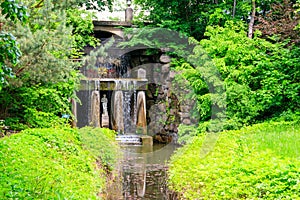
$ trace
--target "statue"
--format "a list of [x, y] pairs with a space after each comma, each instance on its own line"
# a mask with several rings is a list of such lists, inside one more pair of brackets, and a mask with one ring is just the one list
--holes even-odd
[[108, 115], [107, 104], [108, 102], [108, 98], [107, 100], [106, 95], [105, 93], [101, 99], [101, 101], [103, 109], [103, 115]]
[[101, 99], [101, 101], [103, 109], [103, 113], [101, 119], [101, 127], [107, 127], [108, 129], [109, 125], [109, 120], [108, 111], [108, 107], [107, 102], [108, 104], [108, 100], [107, 98], [105, 93]]

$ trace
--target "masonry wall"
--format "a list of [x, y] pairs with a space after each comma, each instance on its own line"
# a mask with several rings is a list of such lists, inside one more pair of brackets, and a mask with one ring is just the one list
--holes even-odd
[[166, 143], [171, 142], [173, 138], [177, 136], [179, 124], [191, 125], [194, 121], [191, 117], [191, 112], [194, 105], [193, 102], [185, 98], [190, 91], [178, 84], [175, 80], [175, 75], [181, 72], [176, 72], [170, 68], [171, 58], [163, 52], [160, 52], [154, 55], [147, 55], [147, 51], [138, 51], [131, 54], [131, 59], [132, 73], [136, 73], [137, 69], [141, 68], [145, 69], [147, 74], [146, 77], [148, 81], [146, 93], [147, 120], [148, 128], [148, 135], [152, 135], [157, 142]]

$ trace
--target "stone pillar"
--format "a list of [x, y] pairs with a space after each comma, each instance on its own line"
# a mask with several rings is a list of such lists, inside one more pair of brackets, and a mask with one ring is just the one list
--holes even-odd
[[133, 18], [133, 9], [129, 6], [131, 5], [131, 1], [129, 0], [127, 0], [127, 4], [128, 6], [125, 11], [125, 21], [128, 22], [132, 22]]

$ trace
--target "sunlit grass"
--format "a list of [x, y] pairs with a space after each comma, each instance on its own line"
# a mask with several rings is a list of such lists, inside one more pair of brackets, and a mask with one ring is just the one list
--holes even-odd
[[300, 125], [295, 123], [291, 124], [277, 123], [279, 124], [271, 123], [273, 124], [259, 124], [252, 127], [246, 129], [247, 134], [245, 136], [249, 142], [257, 145], [256, 147], [257, 151], [261, 151], [270, 150], [276, 153], [278, 156], [287, 157], [300, 158], [300, 151], [299, 153], [300, 146]]
[[200, 154], [204, 139], [204, 135], [197, 136], [189, 143], [181, 148], [172, 156], [169, 171], [169, 187], [175, 191], [182, 195], [183, 199], [289, 199], [300, 199], [300, 184], [299, 180], [300, 176], [300, 155], [299, 151], [300, 143], [300, 125], [296, 122], [266, 122], [264, 123], [246, 127], [241, 130], [225, 131], [219, 134], [219, 137], [212, 151], [205, 157], [201, 157]]

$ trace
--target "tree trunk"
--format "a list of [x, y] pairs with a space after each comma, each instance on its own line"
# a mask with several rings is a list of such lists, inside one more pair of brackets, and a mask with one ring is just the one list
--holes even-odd
[[236, 0], [234, 0], [233, 5], [233, 10], [232, 17], [235, 17], [236, 9]]
[[249, 24], [248, 33], [248, 37], [251, 38], [253, 37], [253, 28], [255, 17], [255, 8], [256, 10], [255, 0], [252, 0], [252, 11], [251, 18]]

